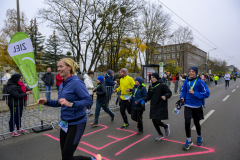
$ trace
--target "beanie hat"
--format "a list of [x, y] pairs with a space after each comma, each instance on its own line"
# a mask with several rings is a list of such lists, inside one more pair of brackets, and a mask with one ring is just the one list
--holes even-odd
[[137, 81], [141, 84], [143, 83], [143, 79], [140, 77], [138, 77], [134, 80]]
[[124, 73], [127, 74], [128, 72], [129, 71], [125, 68], [123, 68], [119, 71]]
[[112, 70], [108, 70], [107, 73], [108, 75], [112, 76], [113, 71]]
[[195, 66], [191, 66], [193, 67], [190, 67], [189, 71], [191, 69], [195, 71], [196, 75], [198, 74], [198, 68]]
[[155, 77], [158, 81], [159, 78], [159, 74], [157, 73], [152, 73], [151, 77], [152, 76]]
[[13, 74], [9, 80], [10, 81], [14, 83], [17, 83], [20, 78], [22, 75], [20, 74], [14, 74], [14, 76]]
[[102, 76], [100, 76], [97, 78], [100, 82], [101, 80], [101, 84], [104, 80], [104, 77]]

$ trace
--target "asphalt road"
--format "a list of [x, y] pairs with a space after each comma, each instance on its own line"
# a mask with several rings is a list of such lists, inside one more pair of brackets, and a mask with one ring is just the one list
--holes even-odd
[[[206, 101], [206, 107], [204, 110], [204, 115], [210, 115], [202, 124], [202, 132], [204, 145], [202, 147], [194, 146], [188, 151], [181, 150], [186, 139], [185, 135], [183, 109], [177, 115], [172, 112], [175, 107], [175, 103], [179, 98], [179, 96], [173, 96], [169, 101], [169, 119], [163, 122], [170, 124], [171, 134], [163, 140], [158, 142], [154, 141], [157, 133], [149, 117], [149, 103], [147, 106], [143, 116], [144, 128], [144, 133], [141, 135], [136, 135], [137, 129], [137, 123], [131, 120], [130, 119], [130, 115], [128, 116], [131, 127], [125, 130], [118, 129], [122, 126], [123, 122], [119, 111], [115, 111], [117, 116], [114, 122], [110, 122], [110, 117], [104, 113], [99, 120], [100, 127], [95, 128], [91, 128], [89, 123], [93, 122], [93, 117], [89, 118], [87, 126], [78, 148], [75, 153], [75, 155], [84, 155], [89, 156], [100, 153], [105, 159], [112, 160], [131, 160], [140, 159], [151, 160], [155, 159], [200, 160], [206, 159], [217, 160], [240, 160], [240, 86], [240, 80], [235, 82], [231, 81], [230, 84], [230, 88], [226, 90], [223, 83], [216, 87], [210, 87], [210, 96]], [[0, 141], [0, 160], [61, 160], [61, 155], [59, 141], [59, 130], [52, 130], [44, 133], [32, 133], [18, 137], [11, 138], [6, 140]], [[192, 130], [192, 139], [195, 145], [196, 143], [197, 135], [195, 130]], [[224, 97], [229, 96], [227, 99]], [[192, 122], [192, 127], [194, 126]]]

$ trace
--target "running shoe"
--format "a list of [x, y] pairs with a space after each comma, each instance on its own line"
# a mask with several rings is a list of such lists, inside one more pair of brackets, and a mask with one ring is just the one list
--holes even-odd
[[129, 123], [127, 124], [123, 123], [125, 124], [121, 127], [121, 129], [125, 129], [129, 127], [130, 127]]
[[21, 128], [18, 130], [16, 131], [19, 133], [26, 133], [27, 131]]
[[187, 139], [186, 144], [184, 144], [183, 149], [184, 150], [189, 150], [190, 148], [193, 144], [192, 140], [191, 142], [187, 142], [189, 141]]
[[98, 124], [93, 123], [92, 125], [91, 123], [91, 127], [94, 127], [92, 128], [97, 127], [98, 127]]
[[14, 131], [11, 133], [10, 134], [10, 135], [16, 137], [20, 135], [20, 134]]
[[115, 119], [116, 114], [114, 113], [113, 112], [114, 116], [112, 118], [111, 116], [111, 121], [114, 121]]
[[198, 146], [202, 146], [203, 144], [203, 140], [202, 135], [201, 137], [197, 137], [197, 144]]
[[168, 124], [167, 123], [168, 127], [169, 128], [165, 128], [165, 134], [167, 137], [170, 133], [170, 125]]
[[164, 138], [162, 134], [161, 136], [160, 133], [155, 139], [155, 141], [159, 141]]
[[93, 114], [89, 112], [88, 114], [87, 112], [87, 116], [92, 116]]
[[137, 134], [137, 135], [141, 135], [143, 132], [142, 131], [138, 131]]
[[99, 153], [96, 157], [96, 160], [102, 160], [102, 158], [100, 154]]

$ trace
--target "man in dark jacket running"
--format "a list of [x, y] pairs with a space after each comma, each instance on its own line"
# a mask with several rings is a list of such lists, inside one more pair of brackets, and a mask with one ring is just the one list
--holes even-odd
[[50, 100], [51, 98], [51, 94], [52, 86], [54, 83], [54, 77], [52, 73], [51, 72], [51, 68], [47, 68], [47, 73], [44, 74], [41, 79], [44, 83], [45, 85], [45, 91], [47, 91], [45, 94], [47, 100]]
[[167, 137], [170, 133], [170, 128], [169, 124], [165, 124], [160, 120], [164, 120], [168, 119], [168, 103], [167, 99], [169, 99], [172, 95], [172, 93], [166, 84], [161, 81], [158, 73], [153, 73], [151, 77], [152, 84], [150, 85], [148, 90], [148, 94], [145, 98], [141, 103], [144, 105], [147, 101], [151, 100], [150, 107], [150, 119], [152, 119], [152, 121], [158, 133], [158, 135], [155, 140], [158, 141], [164, 138], [162, 133], [160, 129], [160, 126], [165, 128], [165, 134]]

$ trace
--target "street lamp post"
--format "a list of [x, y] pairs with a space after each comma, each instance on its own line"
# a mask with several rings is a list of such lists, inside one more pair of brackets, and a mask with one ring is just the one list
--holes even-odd
[[19, 4], [19, 0], [16, 0], [17, 4], [17, 29], [19, 33], [21, 31], [20, 24], [20, 17]]
[[206, 59], [206, 73], [208, 73], [207, 70], [208, 72], [207, 66], [209, 58], [209, 52], [213, 50], [216, 50], [218, 48], [214, 48], [208, 51], [208, 56], [207, 54], [208, 57]]

